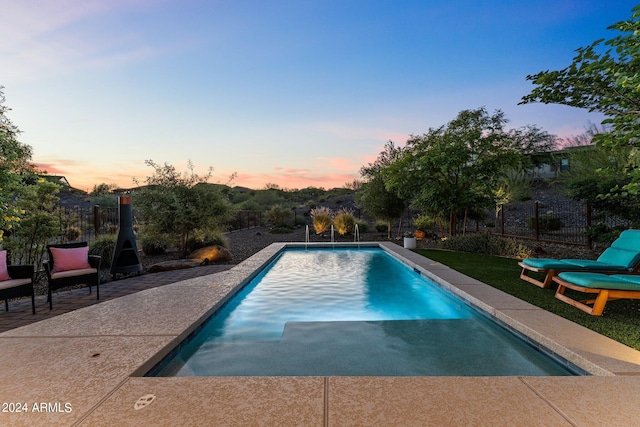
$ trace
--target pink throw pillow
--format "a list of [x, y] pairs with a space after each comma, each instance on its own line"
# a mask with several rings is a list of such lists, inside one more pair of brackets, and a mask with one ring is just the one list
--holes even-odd
[[6, 250], [2, 250], [1, 252], [0, 250], [0, 281], [12, 280], [11, 279], [9, 275], [7, 267], [7, 252]]
[[91, 267], [88, 261], [88, 246], [75, 248], [50, 248], [53, 258], [53, 273], [64, 271], [83, 269], [91, 268]]

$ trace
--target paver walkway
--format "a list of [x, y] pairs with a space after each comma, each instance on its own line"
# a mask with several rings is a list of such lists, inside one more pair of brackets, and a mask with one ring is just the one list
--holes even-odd
[[235, 265], [210, 265], [172, 271], [138, 275], [100, 284], [100, 300], [96, 300], [96, 291], [94, 287], [90, 295], [88, 287], [68, 290], [63, 290], [53, 293], [53, 309], [49, 311], [46, 295], [36, 295], [36, 315], [32, 314], [30, 297], [14, 301], [9, 301], [9, 312], [5, 311], [4, 301], [0, 301], [0, 333], [81, 308], [144, 290], [192, 278], [216, 273], [229, 269]]

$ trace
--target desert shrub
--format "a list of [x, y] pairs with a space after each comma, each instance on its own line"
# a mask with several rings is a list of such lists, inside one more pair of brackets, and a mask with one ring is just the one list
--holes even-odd
[[251, 198], [247, 202], [252, 203], [252, 206], [254, 206], [253, 210], [258, 210], [263, 211], [282, 203], [284, 200], [284, 193], [280, 190], [272, 189], [267, 190], [261, 190], [253, 193]]
[[413, 225], [418, 229], [425, 231], [431, 231], [435, 228], [436, 224], [436, 220], [428, 215], [421, 215], [413, 220]]
[[208, 185], [207, 181], [211, 177], [212, 169], [204, 176], [195, 175], [193, 163], [188, 162], [188, 169], [184, 174], [180, 173], [172, 166], [166, 163], [162, 166], [147, 159], [146, 164], [154, 169], [154, 174], [146, 179], [146, 186], [134, 194], [134, 204], [143, 214], [145, 226], [156, 235], [175, 236], [179, 239], [179, 248], [183, 257], [187, 252], [187, 240], [197, 230], [213, 230], [226, 224], [232, 219], [233, 210], [226, 197], [216, 186]]
[[388, 228], [388, 224], [386, 222], [380, 221], [376, 221], [374, 227], [376, 230], [377, 231], [383, 233], [381, 232], [386, 232]]
[[602, 223], [596, 223], [596, 224], [589, 226], [586, 231], [586, 235], [592, 239], [596, 243], [605, 246], [610, 246], [613, 241], [617, 239], [620, 235], [620, 233], [627, 227], [621, 226], [612, 227], [606, 224]]
[[274, 227], [281, 227], [285, 225], [292, 215], [292, 210], [288, 209], [281, 205], [275, 205], [266, 212], [266, 216], [267, 220], [271, 222]]
[[468, 252], [490, 254], [499, 254], [500, 250], [499, 243], [495, 240], [500, 240], [488, 234], [472, 234], [474, 235], [462, 236], [453, 236], [443, 241], [441, 246], [445, 249], [464, 252]]
[[335, 216], [333, 222], [335, 229], [338, 234], [343, 236], [349, 234], [353, 234], [355, 227], [355, 218], [352, 212], [345, 208], [341, 208]]
[[361, 220], [356, 220], [356, 225], [357, 223], [358, 227], [360, 233], [366, 233], [369, 227], [369, 223], [367, 221]]
[[513, 239], [506, 238], [508, 239], [503, 239], [504, 245], [503, 251], [500, 255], [507, 257], [522, 259], [536, 256], [533, 250], [527, 246], [517, 242]]
[[117, 239], [117, 235], [104, 235], [97, 238], [90, 244], [89, 251], [89, 255], [96, 255], [101, 257], [101, 261], [100, 265], [101, 269], [109, 269], [112, 261]]
[[300, 226], [304, 226], [308, 224], [308, 219], [306, 219], [310, 216], [309, 211], [305, 206], [302, 206], [295, 208], [294, 221], [293, 225], [295, 226], [293, 227]]
[[228, 248], [228, 243], [224, 235], [218, 232], [196, 232], [195, 235], [190, 237], [187, 242], [187, 249], [189, 253], [190, 253], [198, 249], [210, 246], [219, 246], [223, 247]]
[[150, 234], [148, 235], [143, 235], [140, 240], [140, 247], [145, 255], [151, 256], [156, 255], [160, 255], [166, 252], [167, 248], [169, 247], [169, 243], [168, 239], [164, 236], [157, 234]]
[[[4, 248], [9, 249], [14, 263], [19, 264], [28, 264], [41, 265], [43, 256], [46, 251], [46, 244], [60, 234], [61, 218], [66, 219], [57, 206], [58, 200], [58, 193], [60, 186], [54, 183], [42, 180], [38, 180], [37, 184], [25, 186], [20, 189], [21, 196], [16, 199], [16, 212], [21, 212], [19, 215], [20, 219], [15, 221], [8, 217], [0, 218], [0, 223], [9, 224], [11, 228], [5, 229], [3, 244]], [[3, 234], [0, 230], [0, 241]], [[0, 202], [0, 211], [3, 207]]]
[[230, 198], [230, 202], [233, 204], [238, 204], [242, 203], [246, 201], [251, 197], [249, 193], [247, 192], [233, 192]]
[[78, 240], [81, 234], [81, 233], [80, 229], [74, 226], [73, 226], [66, 228], [63, 232], [63, 233], [65, 240], [70, 241], [74, 241]]
[[489, 234], [474, 234], [466, 236], [454, 236], [442, 242], [442, 248], [457, 251], [479, 253], [491, 255], [507, 256], [511, 257], [522, 258], [534, 256], [532, 250], [525, 246], [511, 239], [505, 239]]
[[[538, 217], [538, 225], [540, 233], [546, 233], [559, 230], [563, 228], [564, 224], [562, 220], [552, 215], [542, 215]], [[529, 230], [535, 230], [535, 217], [528, 217], [527, 220], [527, 226]]]
[[332, 212], [330, 208], [324, 206], [320, 206], [311, 210], [310, 213], [313, 222], [313, 226], [316, 234], [320, 234], [328, 230], [332, 222]]
[[261, 206], [255, 201], [251, 199], [246, 201], [239, 204], [238, 206], [238, 210], [255, 211], [261, 211]]

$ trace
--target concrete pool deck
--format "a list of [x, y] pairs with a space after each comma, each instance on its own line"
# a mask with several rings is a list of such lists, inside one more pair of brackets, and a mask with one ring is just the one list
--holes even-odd
[[4, 332], [0, 336], [0, 425], [20, 426], [83, 425], [271, 425], [294, 426], [374, 425], [573, 426], [640, 426], [640, 352], [538, 308], [389, 242], [379, 244], [446, 288], [470, 301], [512, 328], [528, 336], [593, 375], [581, 377], [206, 377], [152, 378], [140, 377], [217, 309], [236, 288], [287, 244], [278, 242], [231, 269], [137, 292]]

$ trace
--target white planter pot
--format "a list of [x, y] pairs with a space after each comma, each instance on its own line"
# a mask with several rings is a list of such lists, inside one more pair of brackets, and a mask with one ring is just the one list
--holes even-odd
[[409, 249], [415, 249], [416, 247], [416, 238], [414, 237], [404, 237], [404, 248]]

